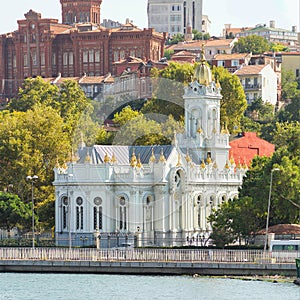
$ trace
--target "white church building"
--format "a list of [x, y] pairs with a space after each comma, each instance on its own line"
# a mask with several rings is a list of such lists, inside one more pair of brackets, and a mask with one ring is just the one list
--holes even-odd
[[235, 164], [234, 160], [229, 158], [229, 132], [220, 126], [220, 110], [221, 90], [220, 85], [212, 80], [211, 72], [202, 53], [201, 61], [195, 72], [194, 80], [185, 89], [184, 99], [185, 111], [185, 133], [175, 134], [172, 145], [157, 146], [112, 146], [96, 145], [92, 147], [83, 147], [78, 150], [79, 160], [68, 164], [66, 168], [55, 168], [55, 178], [54, 182], [56, 202], [55, 209], [55, 229], [57, 245], [111, 247], [117, 247], [124, 243], [133, 243], [137, 246], [174, 246], [185, 245], [188, 241], [208, 238], [212, 228], [207, 220], [213, 209], [223, 202], [238, 196], [238, 191], [246, 171], [246, 166], [239, 163]]

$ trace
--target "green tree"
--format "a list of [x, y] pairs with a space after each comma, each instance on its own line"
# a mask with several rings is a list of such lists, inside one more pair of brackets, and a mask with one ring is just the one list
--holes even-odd
[[284, 70], [283, 68], [281, 75], [282, 95], [282, 100], [286, 101], [290, 100], [294, 98], [300, 97], [300, 91], [298, 88], [298, 84], [297, 79], [295, 75], [292, 71]]
[[221, 123], [224, 124], [226, 123], [230, 132], [233, 133], [240, 131], [240, 121], [247, 107], [247, 103], [244, 91], [241, 83], [239, 79], [236, 75], [229, 73], [229, 71], [222, 67], [213, 67], [213, 75], [220, 83], [222, 90], [221, 111], [220, 110], [221, 118]]
[[260, 36], [256, 35], [252, 35], [248, 36], [239, 38], [238, 42], [234, 45], [233, 52], [240, 53], [245, 53], [260, 54], [270, 50], [270, 46], [267, 40], [264, 38]]
[[194, 29], [193, 30], [192, 32], [194, 37], [192, 38], [195, 40], [206, 40], [210, 39], [210, 34], [208, 33], [203, 33]]
[[136, 117], [130, 120], [120, 128], [119, 132], [116, 135], [113, 143], [120, 145], [154, 145], [159, 143], [163, 136], [160, 124], [153, 120], [149, 120], [141, 114]]
[[272, 104], [263, 102], [262, 98], [259, 98], [255, 100], [247, 107], [246, 114], [246, 115], [250, 117], [254, 120], [259, 122], [266, 123], [274, 118], [274, 107]]
[[289, 51], [289, 48], [285, 45], [278, 43], [270, 43], [270, 51], [275, 52], [285, 52]]
[[[26, 180], [27, 175], [36, 175], [40, 178], [36, 184], [36, 193], [37, 205], [40, 207], [49, 207], [49, 202], [52, 206], [52, 210], [47, 217], [52, 216], [52, 223], [54, 219], [54, 189], [52, 185], [53, 179], [53, 169], [57, 162], [62, 163], [67, 160], [71, 149], [69, 140], [63, 130], [64, 124], [63, 120], [57, 112], [50, 107], [39, 105], [35, 105], [32, 110], [24, 112], [2, 112], [0, 115], [0, 151], [1, 165], [0, 180], [2, 189], [10, 185], [13, 187], [13, 192], [19, 196], [21, 200], [25, 203], [30, 199], [30, 187]], [[41, 223], [49, 221], [41, 219]]]
[[37, 104], [43, 104], [51, 106], [54, 106], [59, 94], [59, 90], [57, 86], [51, 84], [40, 77], [35, 78], [26, 78], [22, 86], [19, 90], [17, 98], [12, 99], [7, 108], [12, 111], [22, 111], [24, 112], [32, 108]]
[[0, 192], [0, 227], [8, 231], [10, 237], [10, 231], [15, 227], [22, 228], [31, 217], [31, 208], [29, 204], [26, 204], [16, 195], [8, 193]]
[[167, 42], [168, 45], [178, 44], [179, 42], [183, 42], [184, 40], [185, 39], [183, 34], [178, 33], [178, 34], [175, 35], [168, 39]]
[[138, 111], [134, 110], [129, 106], [127, 106], [120, 111], [122, 112], [117, 112], [114, 116], [113, 120], [116, 125], [122, 126], [126, 124], [129, 121], [143, 114]]
[[152, 99], [147, 101], [144, 106], [142, 110], [143, 114], [152, 113], [158, 113], [167, 116], [172, 112], [172, 114], [176, 120], [180, 120], [184, 114], [184, 105], [183, 100], [184, 90], [184, 86], [191, 82], [194, 75], [194, 66], [188, 63], [182, 64], [175, 62], [170, 62], [169, 66], [161, 71], [153, 70], [152, 74], [153, 78], [153, 95]]
[[164, 52], [164, 58], [165, 56], [167, 60], [170, 60], [173, 54], [174, 54], [174, 50], [173, 49], [169, 50], [171, 49], [165, 49]]

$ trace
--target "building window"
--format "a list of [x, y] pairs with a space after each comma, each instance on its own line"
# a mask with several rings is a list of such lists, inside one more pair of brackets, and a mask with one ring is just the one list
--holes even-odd
[[26, 54], [25, 53], [23, 57], [24, 61], [24, 67], [28, 67], [28, 55]]
[[37, 56], [35, 50], [32, 54], [32, 62], [33, 66], [36, 66], [37, 64]]
[[95, 62], [97, 63], [98, 62], [99, 64], [100, 60], [100, 51], [95, 51]]
[[74, 62], [73, 56], [73, 52], [69, 52], [69, 65], [73, 65], [73, 60]]
[[119, 60], [119, 55], [118, 51], [114, 51], [114, 60], [115, 62]]
[[300, 77], [300, 69], [296, 69], [296, 76], [297, 78]]
[[88, 51], [83, 51], [83, 63], [88, 63]]
[[231, 65], [237, 67], [235, 66], [239, 66], [239, 60], [235, 60], [237, 59], [231, 61]]
[[13, 68], [16, 68], [16, 56], [14, 53], [13, 58]]
[[45, 54], [43, 51], [41, 54], [41, 65], [44, 66], [45, 64]]
[[68, 65], [68, 54], [66, 51], [63, 55], [63, 64], [64, 66]]
[[103, 218], [102, 203], [102, 199], [100, 197], [96, 197], [94, 200], [94, 220], [94, 230], [102, 230], [103, 228]]
[[52, 58], [52, 65], [56, 65], [56, 53], [53, 53]]
[[94, 50], [89, 50], [89, 62], [92, 63], [94, 62]]
[[217, 64], [218, 67], [223, 66], [224, 68], [225, 64], [225, 61], [223, 60], [219, 60], [218, 59]]
[[83, 230], [83, 199], [80, 197], [79, 196], [76, 200], [76, 229], [79, 230]]
[[123, 60], [125, 57], [125, 52], [126, 51], [122, 50], [120, 52], [120, 60]]

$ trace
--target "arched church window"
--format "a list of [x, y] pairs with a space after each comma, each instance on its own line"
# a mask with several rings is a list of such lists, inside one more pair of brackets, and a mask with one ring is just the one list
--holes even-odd
[[76, 202], [76, 229], [79, 230], [83, 230], [83, 199], [81, 197], [77, 197]]
[[119, 210], [120, 217], [119, 221], [121, 222], [119, 224], [120, 230], [127, 230], [127, 213], [126, 200], [124, 196], [120, 196], [119, 198], [120, 212]]
[[61, 201], [62, 201], [62, 229], [66, 229], [67, 227], [67, 220], [68, 208], [69, 200], [68, 202], [68, 197], [64, 196]]
[[151, 196], [147, 196], [146, 201], [147, 206], [149, 206], [150, 205], [152, 201], [152, 197]]
[[94, 210], [93, 208], [94, 214], [93, 218], [94, 220], [94, 230], [98, 230], [96, 229], [102, 230], [103, 228], [103, 215], [102, 204], [102, 200], [100, 197], [96, 197], [95, 199], [94, 197]]
[[201, 225], [201, 209], [202, 197], [203, 196], [199, 195], [197, 197], [197, 225], [200, 229]]

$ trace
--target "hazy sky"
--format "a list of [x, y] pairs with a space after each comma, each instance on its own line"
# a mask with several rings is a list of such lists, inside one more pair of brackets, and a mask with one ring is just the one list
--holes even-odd
[[[222, 32], [225, 23], [231, 23], [232, 27], [253, 26], [259, 23], [269, 24], [269, 20], [275, 20], [277, 28], [291, 29], [293, 25], [296, 25], [299, 31], [299, 4], [300, 0], [253, 0], [249, 1], [243, 0], [204, 0], [204, 4], [203, 13], [208, 15], [212, 23], [212, 27], [211, 34], [218, 35]], [[16, 30], [18, 26], [17, 19], [24, 19], [24, 14], [30, 9], [42, 13], [42, 17], [51, 17], [61, 20], [60, 0], [10, 0], [3, 3], [0, 12], [0, 33], [4, 33]], [[103, 0], [102, 9], [102, 19], [107, 18], [124, 22], [126, 18], [133, 20], [135, 24], [142, 28], [147, 27], [147, 0]]]

